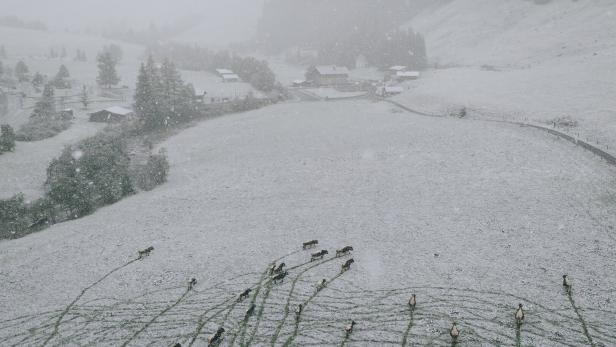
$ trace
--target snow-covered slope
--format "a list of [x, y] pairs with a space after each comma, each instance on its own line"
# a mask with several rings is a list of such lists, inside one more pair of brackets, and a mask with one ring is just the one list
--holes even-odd
[[556, 1], [543, 5], [536, 5], [533, 1], [515, 0], [454, 0], [448, 4], [433, 7], [414, 18], [408, 25], [425, 34], [430, 57], [433, 62], [449, 65], [478, 66], [482, 64], [488, 64], [500, 67], [508, 66], [521, 68], [536, 64], [548, 64], [562, 57], [577, 57], [583, 60], [598, 54], [613, 54], [616, 50], [616, 2], [605, 0]]
[[486, 0], [454, 0], [445, 5], [435, 6], [419, 15], [407, 24], [425, 34], [431, 61], [439, 68], [427, 71], [421, 80], [409, 84], [410, 91], [397, 99], [411, 106], [441, 112], [450, 107], [468, 106], [473, 116], [494, 116], [548, 122], [556, 118], [569, 117], [579, 121], [579, 127], [571, 131], [585, 138], [595, 139], [616, 148], [616, 70], [616, 2], [605, 0], [556, 1], [544, 5], [537, 5], [530, 1]]
[[[575, 299], [596, 341], [611, 345], [615, 340], [610, 328], [616, 307], [612, 299], [616, 282], [613, 273], [616, 244], [611, 226], [615, 225], [613, 168], [571, 144], [531, 129], [482, 121], [426, 118], [393, 111], [388, 104], [364, 101], [291, 103], [207, 121], [164, 142], [172, 165], [170, 181], [152, 192], [138, 194], [79, 220], [62, 224], [18, 240], [0, 242], [0, 344], [40, 345], [51, 335], [50, 345], [173, 345], [176, 341], [186, 345], [200, 331], [196, 346], [221, 325], [228, 329], [223, 346], [250, 340], [252, 345], [269, 345], [277, 335], [277, 347], [293, 336], [299, 345], [338, 345], [344, 340], [343, 327], [353, 318], [359, 323], [348, 345], [399, 345], [407, 330], [409, 343], [448, 345], [448, 328], [455, 319], [463, 331], [459, 346], [516, 345], [513, 309], [524, 302], [528, 317], [521, 334], [522, 345], [554, 346], [587, 344], [576, 315], [561, 285], [561, 275], [568, 272], [575, 281]], [[258, 280], [268, 263], [290, 252], [295, 252], [282, 260], [289, 266], [289, 278], [281, 285]], [[244, 313], [252, 299], [233, 305], [237, 293], [260, 282], [255, 316], [244, 323]], [[319, 238], [319, 248], [331, 251], [326, 263], [308, 262], [310, 251], [301, 251], [302, 241]], [[341, 264], [349, 258], [332, 259], [333, 250], [349, 244], [355, 247], [352, 270], [338, 277]], [[418, 293], [418, 307], [409, 330], [408, 295]], [[155, 249], [150, 257], [130, 264], [137, 250], [152, 245]], [[301, 302], [309, 303], [296, 330], [293, 310]], [[332, 283], [324, 291], [315, 294], [314, 284], [323, 277]], [[199, 279], [194, 291], [186, 292], [186, 283], [191, 276]], [[285, 306], [292, 312], [284, 319]], [[68, 305], [84, 291], [74, 305]]]

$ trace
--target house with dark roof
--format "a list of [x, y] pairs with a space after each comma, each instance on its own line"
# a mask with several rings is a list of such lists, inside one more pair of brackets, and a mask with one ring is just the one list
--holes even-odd
[[331, 86], [340, 85], [348, 83], [349, 74], [349, 70], [345, 67], [341, 67], [334, 65], [326, 65], [322, 66], [314, 66], [310, 67], [306, 73], [306, 80], [311, 81], [313, 85], [322, 86]]
[[118, 106], [114, 106], [96, 112], [90, 113], [89, 121], [94, 122], [119, 122], [131, 119], [134, 114], [132, 110]]

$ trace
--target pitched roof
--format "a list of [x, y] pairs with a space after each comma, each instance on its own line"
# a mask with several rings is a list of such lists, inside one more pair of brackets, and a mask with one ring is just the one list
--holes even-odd
[[341, 67], [333, 65], [325, 65], [321, 66], [316, 66], [315, 68], [319, 74], [324, 75], [347, 75], [349, 74], [349, 70], [345, 67], [343, 66]]
[[123, 116], [126, 116], [133, 113], [133, 111], [129, 109], [122, 107], [117, 106], [113, 106], [113, 107], [106, 108], [103, 110], [102, 111]]
[[420, 72], [418, 71], [400, 71], [395, 74], [399, 77], [418, 77], [420, 76]]
[[228, 69], [216, 69], [216, 72], [221, 75], [231, 74], [235, 74], [234, 73], [232, 70]]
[[224, 79], [235, 79], [239, 80], [241, 78], [236, 74], [223, 74], [222, 77]]

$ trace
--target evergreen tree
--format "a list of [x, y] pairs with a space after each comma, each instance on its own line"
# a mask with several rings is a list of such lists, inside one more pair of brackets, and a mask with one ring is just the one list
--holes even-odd
[[141, 65], [138, 77], [134, 100], [134, 109], [138, 117], [146, 129], [156, 129], [167, 125], [166, 118], [162, 111], [160, 102], [161, 98], [161, 83], [158, 69], [151, 55], [146, 64]]
[[105, 53], [109, 53], [113, 59], [116, 63], [120, 63], [123, 57], [123, 51], [121, 47], [115, 44], [109, 44], [111, 45], [104, 46], [102, 52]]
[[98, 67], [99, 71], [97, 79], [98, 84], [103, 87], [108, 88], [116, 85], [120, 82], [120, 78], [117, 74], [116, 69], [117, 61], [115, 60], [110, 52], [104, 52], [97, 55]]
[[0, 76], [1, 78], [4, 74], [4, 66], [1, 60], [0, 63]]
[[46, 119], [50, 119], [56, 116], [56, 109], [54, 95], [54, 87], [49, 83], [46, 84], [41, 97], [35, 105], [33, 112], [31, 116], [33, 118]]
[[70, 74], [68, 70], [65, 65], [61, 65], [58, 72], [54, 78], [53, 82], [54, 86], [58, 89], [63, 89], [70, 88], [70, 82], [66, 79], [70, 78]]
[[6, 124], [0, 126], [0, 153], [4, 152], [13, 151], [15, 147], [15, 134], [13, 129], [10, 125]]
[[60, 58], [64, 59], [65, 58], [67, 57], [67, 52], [65, 47], [62, 47], [61, 49]]
[[82, 92], [80, 96], [80, 101], [85, 109], [87, 110], [90, 103], [90, 101], [87, 89], [85, 85], [82, 88]]
[[7, 57], [7, 55], [6, 50], [4, 45], [0, 45], [0, 59], [6, 59]]
[[58, 55], [56, 51], [52, 46], [50, 49], [50, 52], [49, 57], [52, 59], [54, 59], [58, 57]]
[[167, 122], [176, 123], [180, 123], [185, 116], [186, 106], [185, 93], [183, 93], [184, 85], [180, 74], [177, 70], [174, 64], [167, 59], [161, 65], [160, 71], [161, 87], [159, 105], [160, 103], [160, 111], [166, 116]]
[[19, 82], [21, 82], [28, 81], [28, 77], [27, 75], [29, 71], [28, 67], [27, 66], [24, 62], [20, 60], [16, 65], [15, 68], [15, 75], [17, 78]]
[[41, 73], [37, 72], [36, 72], [32, 79], [31, 84], [32, 82], [32, 86], [38, 90], [43, 84], [45, 82], [45, 78]]

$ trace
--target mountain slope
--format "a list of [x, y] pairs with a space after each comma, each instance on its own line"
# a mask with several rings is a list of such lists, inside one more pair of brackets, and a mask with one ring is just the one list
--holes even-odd
[[442, 113], [451, 108], [468, 107], [471, 116], [504, 118], [550, 123], [559, 118], [571, 118], [579, 124], [573, 131], [576, 135], [616, 147], [616, 78], [616, 3], [604, 0], [554, 1], [544, 6], [528, 1], [483, 0], [455, 0], [445, 5], [435, 6], [406, 23], [426, 35], [429, 58], [436, 68], [427, 71], [421, 80], [407, 84], [410, 91], [397, 99], [411, 106]]

